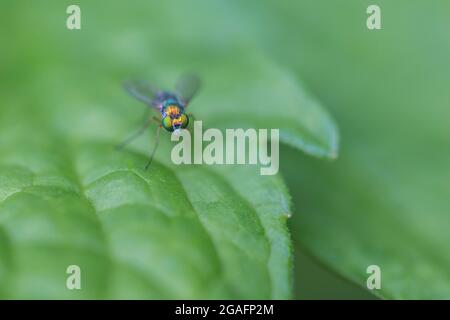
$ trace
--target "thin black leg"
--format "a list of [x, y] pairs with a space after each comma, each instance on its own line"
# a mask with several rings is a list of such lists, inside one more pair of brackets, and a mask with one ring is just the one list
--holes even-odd
[[152, 162], [157, 149], [159, 144], [160, 136], [161, 125], [159, 125], [156, 132], [155, 145], [152, 152], [148, 162], [145, 168], [145, 170], [148, 170]]
[[142, 127], [135, 133], [126, 139], [121, 143], [116, 146], [116, 149], [119, 150], [123, 149], [125, 146], [138, 137], [142, 134], [143, 134], [146, 129], [148, 128], [151, 123], [152, 119], [147, 119]]

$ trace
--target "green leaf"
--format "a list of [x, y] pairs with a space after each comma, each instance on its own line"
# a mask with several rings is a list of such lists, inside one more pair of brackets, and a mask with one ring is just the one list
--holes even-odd
[[[260, 176], [258, 168], [242, 166], [219, 167], [197, 166], [175, 166], [171, 164], [169, 135], [161, 135], [162, 144], [150, 170], [143, 170], [154, 139], [139, 139], [125, 152], [116, 152], [113, 146], [136, 127], [144, 107], [126, 95], [119, 85], [123, 79], [135, 75], [156, 80], [157, 84], [170, 88], [182, 72], [195, 70], [203, 77], [204, 88], [189, 108], [198, 120], [204, 120], [204, 127], [235, 127], [280, 128], [283, 141], [313, 155], [334, 157], [337, 149], [337, 135], [334, 123], [324, 110], [307, 95], [293, 76], [263, 56], [245, 35], [235, 35], [222, 11], [234, 8], [208, 1], [149, 4], [142, 2], [131, 5], [112, 3], [106, 7], [89, 1], [81, 1], [83, 22], [81, 31], [65, 30], [65, 7], [53, 4], [9, 4], [4, 20], [14, 31], [15, 44], [7, 47], [2, 55], [2, 106], [0, 113], [0, 294], [7, 298], [254, 298], [290, 298], [292, 289], [292, 252], [286, 220], [290, 213], [288, 192], [279, 177]], [[82, 270], [82, 290], [66, 290], [66, 267], [77, 264]], [[40, 16], [39, 33], [30, 28], [29, 19]], [[12, 38], [6, 30], [2, 30], [2, 37]]]
[[[279, 5], [278, 9], [267, 8], [274, 20], [286, 19], [286, 12], [295, 12], [295, 18], [288, 19], [290, 26], [283, 25], [276, 37], [294, 29], [308, 30], [309, 37], [299, 37], [298, 41], [273, 54], [304, 76], [313, 89], [332, 109], [342, 132], [342, 147], [337, 162], [316, 162], [288, 149], [282, 151], [288, 161], [282, 162], [283, 170], [294, 199], [295, 212], [292, 226], [293, 238], [333, 270], [365, 288], [368, 276], [366, 268], [374, 264], [381, 267], [381, 289], [370, 291], [384, 298], [407, 299], [450, 299], [450, 215], [449, 189], [450, 173], [449, 123], [450, 114], [448, 106], [450, 75], [448, 60], [450, 45], [446, 31], [450, 26], [447, 14], [450, 8], [449, 2], [401, 1], [378, 1], [382, 12], [383, 30], [373, 32], [364, 29], [365, 10], [371, 2], [344, 1], [332, 4], [328, 1], [300, 3], [296, 9], [289, 4]], [[424, 18], [421, 24], [416, 23], [418, 16]]]
[[[2, 265], [2, 288], [8, 298], [252, 298], [285, 298], [290, 296], [291, 258], [289, 237], [285, 224], [289, 208], [283, 184], [278, 178], [259, 177], [256, 169], [239, 167], [217, 172], [201, 166], [172, 168], [155, 161], [150, 171], [143, 171], [146, 155], [130, 152], [117, 154], [110, 143], [88, 143], [64, 148], [65, 139], [54, 142], [36, 141], [29, 145], [23, 140], [23, 145], [3, 154], [1, 172], [2, 199], [0, 210]], [[65, 289], [66, 267], [73, 264], [79, 265], [83, 273], [83, 290], [76, 292]], [[247, 179], [238, 187], [234, 186], [242, 179]], [[44, 133], [46, 140], [51, 136]]]

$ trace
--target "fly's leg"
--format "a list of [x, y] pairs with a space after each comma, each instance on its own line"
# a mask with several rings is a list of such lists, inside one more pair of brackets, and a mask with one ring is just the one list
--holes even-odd
[[155, 145], [152, 151], [151, 155], [147, 164], [145, 168], [145, 170], [148, 170], [152, 162], [157, 149], [159, 144], [160, 137], [160, 133], [162, 125], [160, 124], [157, 128], [155, 141]]
[[146, 112], [145, 117], [145, 121], [141, 128], [135, 133], [134, 134], [130, 136], [121, 143], [116, 146], [116, 149], [119, 150], [123, 149], [123, 148], [135, 139], [144, 133], [145, 131], [150, 125], [152, 121], [157, 121], [155, 122], [160, 123], [160, 120], [156, 117], [148, 118], [148, 112]]
[[124, 147], [142, 134], [143, 134], [146, 129], [150, 126], [152, 119], [147, 119], [149, 120], [146, 120], [143, 126], [135, 133], [127, 138], [121, 143], [116, 146], [116, 149], [119, 150], [123, 149]]

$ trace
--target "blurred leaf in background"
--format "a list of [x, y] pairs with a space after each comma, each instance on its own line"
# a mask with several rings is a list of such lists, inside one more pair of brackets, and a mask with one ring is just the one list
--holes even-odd
[[[260, 1], [247, 2], [245, 13], [256, 12], [251, 19], [256, 28], [271, 24], [271, 33], [260, 36], [260, 42], [275, 57], [307, 82], [310, 90], [328, 106], [339, 124], [342, 142], [339, 159], [335, 162], [318, 162], [286, 147], [282, 153], [283, 172], [293, 196], [295, 209], [292, 230], [296, 242], [300, 243], [328, 266], [364, 288], [367, 280], [366, 267], [373, 264], [380, 265], [382, 274], [382, 288], [374, 292], [383, 298], [412, 299], [450, 299], [450, 142], [450, 89], [450, 37], [450, 3], [446, 1], [377, 1], [382, 14], [382, 30], [370, 31], [366, 28], [366, 10], [372, 1], [335, 1], [267, 1], [263, 6]], [[302, 269], [297, 269], [297, 279], [302, 279]]]

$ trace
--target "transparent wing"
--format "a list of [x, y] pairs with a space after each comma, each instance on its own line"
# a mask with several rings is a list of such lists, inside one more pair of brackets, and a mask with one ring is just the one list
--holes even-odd
[[147, 82], [140, 80], [125, 80], [123, 84], [124, 89], [133, 97], [142, 102], [150, 106], [157, 107], [157, 99], [160, 92], [157, 87], [154, 86]]
[[193, 74], [187, 74], [180, 77], [176, 85], [176, 93], [179, 98], [183, 101], [186, 107], [192, 99], [196, 94], [200, 88], [201, 84], [199, 77]]

